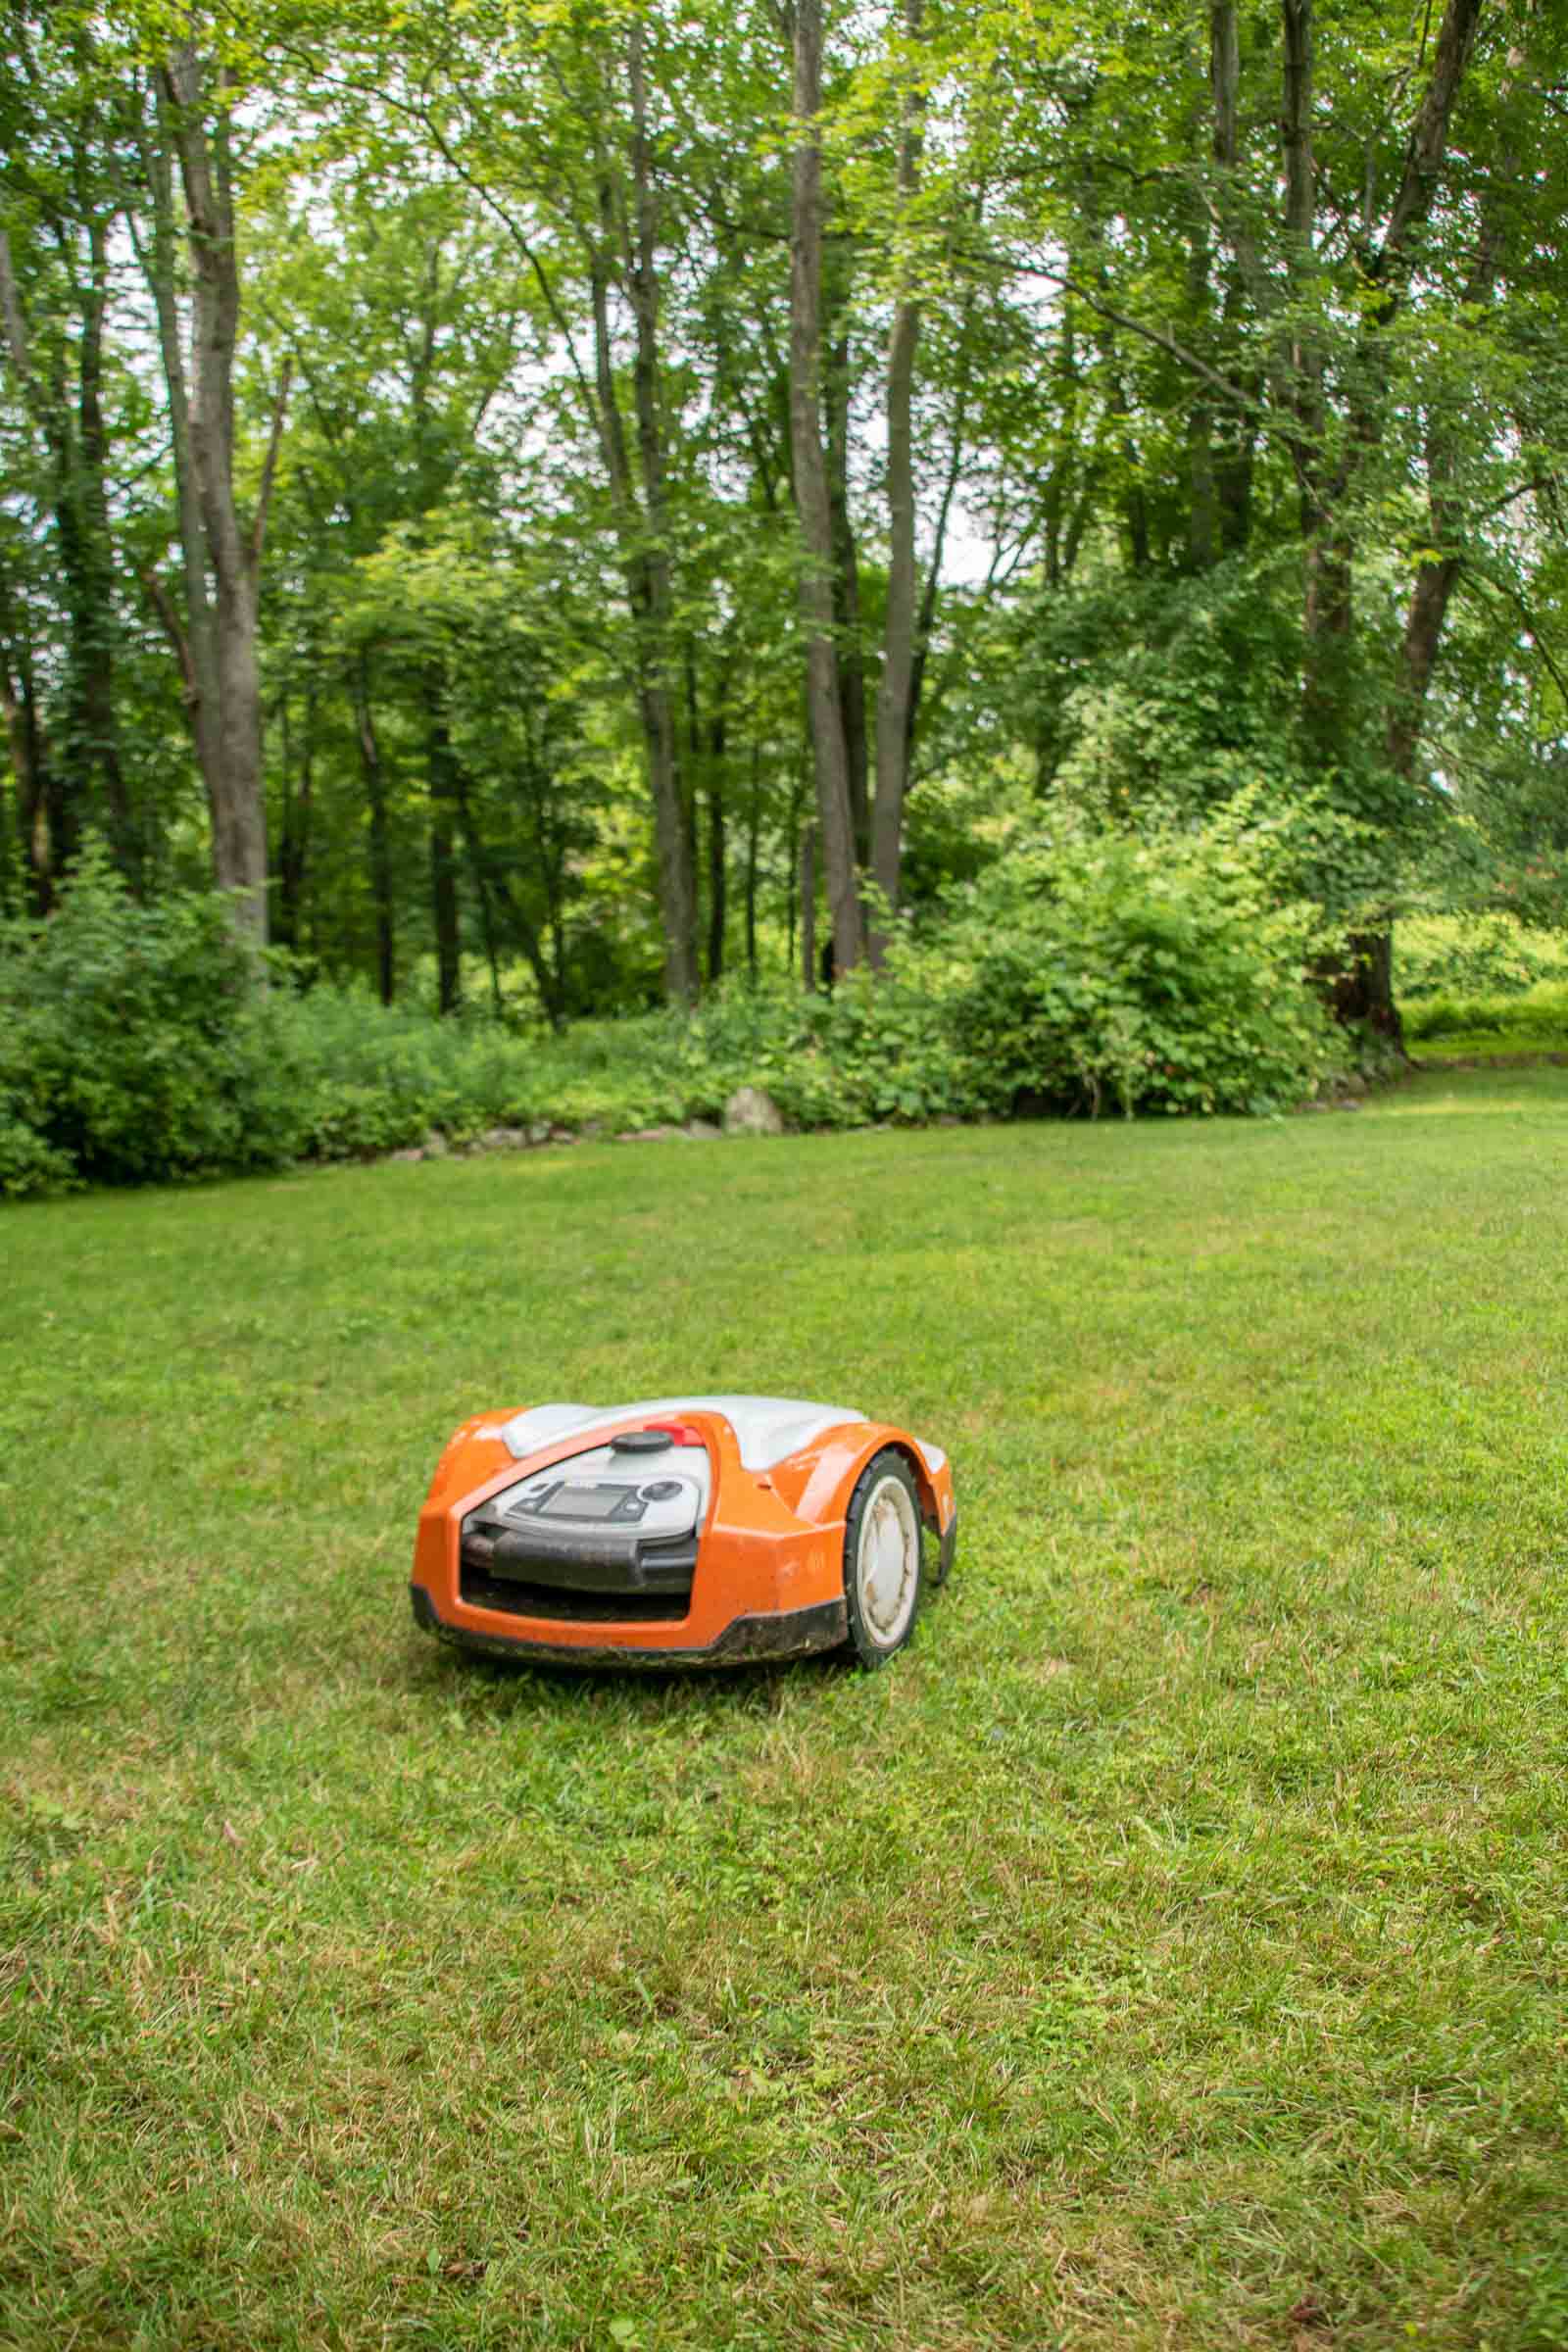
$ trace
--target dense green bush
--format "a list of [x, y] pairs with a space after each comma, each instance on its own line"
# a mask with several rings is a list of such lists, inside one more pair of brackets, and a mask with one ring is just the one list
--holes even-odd
[[267, 992], [219, 897], [192, 893], [138, 906], [99, 857], [85, 860], [51, 920], [0, 930], [0, 1193], [23, 1194], [76, 1180], [130, 1182], [380, 1154], [439, 1133], [460, 1146], [489, 1127], [551, 1123], [606, 1133], [718, 1113], [738, 1084], [765, 1086], [791, 1125], [815, 1128], [1007, 1114], [1023, 1106], [1068, 1112], [1270, 1110], [1301, 1098], [1333, 1057], [1333, 1037], [1304, 974], [1320, 940], [1301, 906], [1281, 902], [1292, 852], [1277, 828], [1250, 823], [1244, 807], [1198, 830], [1175, 825], [1151, 838], [1070, 828], [1012, 851], [953, 899], [940, 925], [896, 939], [883, 973], [858, 972], [814, 997], [782, 983], [717, 990], [694, 1016], [659, 1013], [524, 1036], [481, 1017], [440, 1020], [324, 986], [300, 995], [281, 969]]
[[1465, 996], [1446, 993], [1434, 995], [1402, 1009], [1406, 1039], [1414, 1044], [1473, 1039], [1481, 1046], [1499, 1050], [1504, 1044], [1523, 1050], [1568, 1047], [1568, 982], [1546, 981], [1524, 992]]
[[0, 938], [0, 1185], [12, 1194], [49, 1186], [67, 1173], [114, 1183], [286, 1160], [288, 1146], [257, 1131], [248, 1113], [259, 1057], [255, 970], [216, 894], [173, 894], [149, 906], [135, 905], [101, 851], [90, 851], [49, 922], [7, 924]]
[[936, 952], [952, 961], [951, 1026], [977, 1100], [1000, 1110], [1025, 1098], [1052, 1109], [1266, 1112], [1305, 1094], [1334, 1058], [1335, 1040], [1306, 973], [1322, 936], [1308, 908], [1278, 898], [1289, 847], [1277, 831], [1250, 827], [1239, 808], [1198, 831], [1177, 826], [1151, 837], [1070, 831], [1002, 861], [971, 889]]
[[1568, 939], [1555, 932], [1530, 928], [1503, 914], [1416, 915], [1399, 920], [1395, 931], [1395, 991], [1406, 1008], [1414, 1000], [1517, 997], [1544, 982], [1568, 981]]

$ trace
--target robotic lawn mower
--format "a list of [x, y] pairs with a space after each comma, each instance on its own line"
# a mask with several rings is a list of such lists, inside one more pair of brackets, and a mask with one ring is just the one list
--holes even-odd
[[663, 1399], [610, 1408], [559, 1403], [466, 1421], [443, 1451], [418, 1525], [411, 1593], [416, 1621], [448, 1641], [478, 1651], [578, 1664], [724, 1664], [789, 1657], [847, 1643], [864, 1666], [878, 1666], [909, 1639], [926, 1582], [941, 1583], [952, 1565], [957, 1523], [951, 1469], [943, 1450], [855, 1411], [794, 1399], [724, 1396]]

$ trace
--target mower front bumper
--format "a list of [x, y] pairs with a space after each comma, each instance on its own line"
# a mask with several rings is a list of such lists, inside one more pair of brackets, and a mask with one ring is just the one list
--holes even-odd
[[444, 1621], [424, 1586], [415, 1583], [409, 1587], [415, 1622], [453, 1645], [483, 1654], [590, 1668], [608, 1665], [655, 1668], [701, 1665], [726, 1666], [790, 1658], [839, 1646], [847, 1639], [845, 1602], [841, 1598], [792, 1610], [734, 1618], [710, 1642], [696, 1646], [645, 1647], [623, 1637], [613, 1642], [553, 1642], [533, 1637], [475, 1631]]

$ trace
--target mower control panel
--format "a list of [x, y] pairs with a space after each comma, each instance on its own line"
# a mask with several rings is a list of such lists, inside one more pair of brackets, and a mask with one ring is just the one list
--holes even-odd
[[[659, 1480], [640, 1485], [623, 1482], [567, 1480], [525, 1489], [503, 1514], [509, 1518], [528, 1516], [585, 1524], [643, 1525], [657, 1506], [695, 1502], [697, 1491], [676, 1480]], [[681, 1513], [680, 1533], [691, 1523], [689, 1513]]]
[[642, 1539], [655, 1541], [688, 1535], [696, 1529], [706, 1500], [706, 1478], [675, 1474], [663, 1464], [651, 1463], [637, 1471], [624, 1455], [612, 1455], [607, 1462], [601, 1453], [587, 1459], [559, 1464], [520, 1483], [492, 1501], [488, 1511], [505, 1524], [515, 1526], [539, 1523], [554, 1528], [636, 1532]]

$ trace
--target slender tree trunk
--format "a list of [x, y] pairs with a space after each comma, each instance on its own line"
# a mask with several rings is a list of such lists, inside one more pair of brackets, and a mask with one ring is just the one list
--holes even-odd
[[395, 907], [386, 779], [372, 710], [368, 662], [362, 654], [350, 675], [357, 734], [369, 816], [369, 852], [371, 895], [375, 914], [377, 984], [381, 1004], [390, 1005], [394, 1000], [396, 980]]
[[[643, 22], [634, 16], [627, 31], [627, 64], [633, 122], [632, 163], [633, 218], [629, 225], [627, 286], [635, 326], [633, 393], [646, 519], [631, 526], [639, 543], [631, 564], [633, 602], [639, 624], [639, 702], [649, 759], [665, 944], [665, 991], [673, 1002], [691, 1002], [697, 994], [696, 897], [688, 813], [678, 752], [670, 676], [673, 605], [666, 456], [661, 402], [659, 325], [658, 211], [648, 112]], [[596, 319], [600, 398], [610, 438], [620, 443], [621, 503], [629, 517], [635, 505], [614, 395], [603, 290]]]
[[870, 771], [858, 552], [849, 500], [851, 353], [848, 336], [841, 334], [832, 345], [825, 372], [824, 401], [829, 499], [834, 553], [833, 612], [837, 646], [838, 677], [857, 860], [864, 866], [870, 858]]
[[748, 969], [751, 980], [755, 983], [758, 971], [757, 912], [758, 875], [760, 812], [760, 743], [754, 738], [752, 750], [747, 830], [747, 856], [745, 881], [745, 929]]
[[[876, 772], [872, 870], [889, 914], [897, 914], [901, 894], [904, 810], [907, 786], [916, 639], [916, 523], [912, 430], [913, 377], [922, 314], [919, 300], [905, 292], [896, 303], [888, 359], [886, 408], [890, 565], [882, 667], [877, 701]], [[907, 211], [919, 190], [924, 106], [919, 90], [906, 82], [903, 111], [898, 178], [901, 211]], [[911, 45], [919, 38], [923, 0], [904, 0], [904, 30]]]
[[453, 801], [478, 906], [491, 988], [493, 1011], [499, 1019], [503, 1009], [494, 901], [499, 894], [498, 880], [475, 818], [467, 774], [461, 760], [452, 760]]
[[7, 231], [0, 227], [0, 318], [7, 356], [24, 408], [37, 428], [49, 461], [52, 508], [69, 628], [65, 685], [66, 720], [61, 755], [47, 769], [39, 849], [47, 842], [47, 872], [56, 878], [73, 860], [79, 843], [84, 779], [96, 780], [119, 863], [128, 882], [136, 883], [140, 859], [121, 760], [113, 676], [115, 659], [114, 567], [106, 484], [107, 449], [101, 410], [102, 331], [108, 293], [108, 220], [95, 217], [89, 223], [89, 273], [80, 298], [75, 415], [72, 413], [61, 379], [44, 385], [33, 365], [29, 328]]
[[50, 823], [51, 789], [49, 753], [38, 714], [32, 648], [21, 615], [13, 609], [9, 582], [0, 576], [0, 709], [3, 712], [16, 797], [16, 840], [27, 906], [34, 914], [46, 915], [53, 906], [55, 870]]
[[100, 215], [89, 222], [89, 279], [84, 295], [77, 379], [77, 473], [80, 508], [80, 606], [75, 636], [84, 672], [78, 686], [87, 756], [101, 781], [117, 861], [132, 888], [140, 887], [143, 858], [121, 756], [113, 679], [115, 659], [115, 564], [107, 483], [109, 453], [102, 407], [103, 328], [109, 294], [109, 222]]
[[808, 818], [801, 831], [798, 860], [802, 986], [808, 994], [817, 989], [816, 918], [816, 854], [817, 828], [815, 820]]
[[301, 943], [302, 917], [313, 810], [317, 707], [317, 694], [314, 680], [306, 687], [297, 787], [294, 783], [286, 694], [282, 704], [283, 764], [283, 820], [278, 861], [278, 899], [274, 933], [279, 943], [297, 952]]
[[[1382, 239], [1363, 265], [1370, 294], [1362, 311], [1346, 416], [1345, 453], [1331, 480], [1323, 448], [1324, 373], [1318, 339], [1302, 325], [1294, 327], [1287, 364], [1294, 417], [1293, 452], [1300, 494], [1304, 554], [1302, 722], [1309, 755], [1324, 769], [1348, 763], [1351, 718], [1350, 664], [1355, 551], [1345, 518], [1355, 474], [1382, 437], [1387, 397], [1386, 336], [1397, 315], [1412, 241], [1429, 217], [1456, 100], [1473, 46], [1482, 0], [1446, 0], [1432, 54], [1431, 72], [1407, 140], [1402, 175]], [[1284, 50], [1282, 131], [1286, 185], [1285, 225], [1293, 259], [1293, 291], [1299, 310], [1312, 276], [1317, 173], [1312, 143], [1314, 50], [1313, 0], [1282, 0]], [[1392, 991], [1392, 935], [1386, 930], [1352, 938], [1346, 968], [1333, 978], [1332, 999], [1342, 1019], [1362, 1020], [1398, 1043], [1401, 1029]], [[1414, 658], [1419, 665], [1422, 637], [1430, 631], [1433, 655], [1442, 621], [1429, 609], [1418, 614]]]
[[[906, 795], [912, 766], [950, 523], [962, 467], [973, 365], [969, 326], [971, 304], [966, 299], [960, 335], [959, 367], [951, 430], [948, 467], [938, 510], [929, 562], [926, 566], [915, 632], [908, 692], [905, 766]], [[1071, 370], [1071, 324], [1064, 324], [1063, 337], [1067, 368]]]
[[15, 852], [24, 899], [33, 913], [48, 913], [53, 899], [47, 807], [47, 782], [30, 667], [24, 658], [15, 663], [8, 652], [0, 665], [0, 713], [4, 716], [15, 790]]
[[796, 0], [794, 111], [797, 142], [794, 155], [791, 249], [790, 398], [794, 479], [804, 547], [799, 595], [806, 648], [808, 703], [836, 968], [847, 971], [864, 959], [865, 934], [856, 865], [854, 824], [833, 625], [833, 541], [820, 417], [821, 329], [821, 149], [816, 121], [821, 101], [822, 0]]
[[[1411, 778], [1423, 728], [1428, 693], [1452, 594], [1462, 568], [1461, 539], [1463, 523], [1457, 489], [1466, 420], [1462, 402], [1453, 413], [1433, 412], [1428, 423], [1426, 449], [1431, 545], [1437, 552], [1420, 564], [1410, 594], [1386, 721], [1385, 749], [1389, 766], [1402, 778]], [[1490, 300], [1502, 263], [1506, 220], [1514, 216], [1503, 205], [1504, 190], [1494, 181], [1484, 209], [1476, 252], [1461, 297], [1464, 312], [1475, 312]], [[1525, 64], [1522, 54], [1510, 52], [1510, 83]]]
[[441, 663], [427, 664], [423, 682], [429, 820], [429, 849], [432, 919], [436, 946], [439, 1012], [444, 1015], [457, 1009], [462, 996], [460, 920], [455, 841], [459, 792], [457, 760], [451, 740], [446, 670]]
[[710, 723], [709, 752], [708, 815], [709, 916], [708, 935], [708, 981], [715, 984], [723, 974], [727, 909], [725, 764], [727, 741], [727, 712], [721, 703]]
[[172, 180], [173, 138], [169, 98], [161, 87], [156, 93], [156, 120], [151, 136], [143, 125], [141, 148], [143, 171], [154, 204], [151, 245], [144, 245], [132, 230], [144, 275], [153, 298], [166, 385], [183, 591], [183, 622], [152, 578], [148, 583], [181, 666], [185, 706], [216, 843], [221, 799], [219, 675], [208, 547], [191, 450], [189, 391], [176, 290], [177, 230]]
[[267, 858], [258, 648], [257, 576], [265, 500], [250, 540], [242, 530], [233, 493], [234, 413], [232, 378], [240, 312], [240, 288], [223, 74], [218, 74], [220, 103], [208, 115], [210, 76], [191, 40], [173, 42], [162, 70], [184, 191], [193, 298], [194, 393], [189, 423], [190, 456], [213, 580], [218, 707], [214, 863], [219, 884], [235, 892], [240, 926], [260, 945], [267, 939]]

